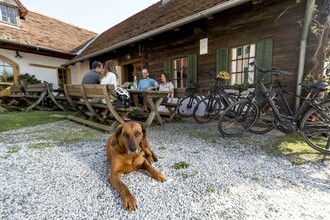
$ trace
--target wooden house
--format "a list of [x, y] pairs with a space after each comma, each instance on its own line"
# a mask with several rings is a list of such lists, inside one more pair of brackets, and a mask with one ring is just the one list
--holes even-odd
[[[325, 0], [230, 0], [162, 0], [157, 3], [132, 16], [101, 34], [80, 54], [64, 65], [71, 67], [73, 75], [78, 75], [78, 84], [87, 70], [80, 72], [74, 70], [82, 70], [81, 65], [86, 62], [90, 63], [96, 60], [103, 62], [109, 59], [116, 59], [122, 82], [132, 80], [132, 74], [137, 72], [144, 68], [148, 68], [151, 76], [158, 80], [163, 71], [169, 72], [172, 80], [176, 87], [185, 87], [190, 88], [194, 86], [193, 82], [200, 84], [207, 91], [213, 84], [215, 80], [208, 74], [222, 70], [230, 71], [231, 75], [230, 84], [241, 83], [248, 81], [251, 85], [255, 82], [256, 74], [253, 70], [248, 68], [248, 63], [255, 58], [259, 65], [264, 68], [273, 67], [294, 73], [294, 75], [286, 78], [286, 83], [291, 90], [300, 92], [297, 84], [312, 67], [312, 57], [319, 41], [309, 30], [312, 15], [318, 19], [327, 17], [329, 13], [329, 1]], [[317, 4], [318, 14], [313, 14], [313, 4]], [[319, 57], [321, 63], [324, 57]]]
[[97, 35], [96, 33], [80, 28], [41, 14], [30, 11], [18, 0], [1, 0], [0, 3], [0, 68], [0, 85], [13, 84], [6, 79], [14, 77], [15, 84], [18, 84], [18, 75], [27, 73], [34, 76], [39, 80], [53, 83], [55, 89], [65, 83], [70, 83], [72, 79], [69, 68], [60, 66], [72, 59], [83, 46]]

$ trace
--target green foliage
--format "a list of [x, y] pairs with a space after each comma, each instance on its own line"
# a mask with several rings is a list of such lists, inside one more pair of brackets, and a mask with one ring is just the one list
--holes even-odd
[[24, 83], [27, 84], [36, 84], [41, 83], [41, 80], [39, 80], [34, 76], [36, 75], [31, 75], [28, 73], [23, 74], [19, 75], [19, 81], [22, 81], [22, 79]]
[[5, 70], [4, 71], [0, 73], [0, 81], [3, 82], [13, 82], [13, 79], [12, 81], [9, 79], [13, 78], [13, 74]]
[[243, 82], [245, 83], [239, 84], [235, 83], [235, 84], [231, 86], [231, 88], [237, 90], [242, 89], [246, 89], [250, 87], [248, 86], [250, 86], [248, 82]]

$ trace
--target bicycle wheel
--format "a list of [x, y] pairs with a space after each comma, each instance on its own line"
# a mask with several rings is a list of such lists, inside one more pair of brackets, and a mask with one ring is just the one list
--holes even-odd
[[242, 99], [236, 102], [235, 102], [230, 105], [225, 110], [220, 116], [218, 123], [218, 129], [220, 133], [224, 136], [236, 136], [241, 134], [246, 131], [251, 127], [258, 117], [259, 113], [259, 109], [258, 105], [254, 103], [247, 99]]
[[259, 107], [259, 112], [260, 110], [259, 116], [256, 120], [254, 124], [248, 129], [249, 132], [257, 134], [264, 134], [271, 131], [275, 126], [274, 124], [275, 116], [268, 102], [262, 102]]
[[195, 120], [197, 122], [201, 124], [209, 123], [210, 122], [216, 118], [219, 114], [222, 108], [223, 111], [224, 109], [224, 105], [222, 104], [220, 99], [212, 97], [207, 97], [202, 99], [201, 99], [196, 105], [193, 111], [193, 117]]
[[322, 115], [318, 110], [312, 109], [308, 110], [302, 117], [300, 125], [301, 132], [300, 132], [303, 138], [307, 144], [313, 148], [318, 151], [326, 154], [330, 154], [330, 102], [325, 102], [320, 105], [322, 110], [325, 115]]
[[195, 96], [188, 96], [184, 98], [180, 101], [181, 106], [178, 109], [178, 114], [182, 117], [188, 117], [192, 116], [194, 108], [199, 101], [199, 98]]

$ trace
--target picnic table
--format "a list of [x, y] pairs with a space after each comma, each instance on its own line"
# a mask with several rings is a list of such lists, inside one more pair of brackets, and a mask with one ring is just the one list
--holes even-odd
[[[168, 95], [168, 92], [166, 91], [145, 90], [132, 90], [128, 89], [128, 91], [131, 95], [135, 95], [142, 94], [146, 100], [147, 104], [150, 109], [150, 111], [151, 112], [147, 113], [147, 118], [145, 122], [144, 123], [146, 127], [149, 127], [152, 123], [155, 118], [159, 124], [162, 125], [164, 124], [164, 121], [160, 115], [158, 109], [162, 101], [162, 99]], [[134, 114], [134, 112], [131, 113]]]

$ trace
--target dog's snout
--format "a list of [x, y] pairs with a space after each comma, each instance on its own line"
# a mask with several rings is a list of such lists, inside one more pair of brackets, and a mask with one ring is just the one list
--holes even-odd
[[138, 153], [138, 144], [134, 141], [130, 141], [128, 145], [128, 153], [133, 153], [131, 154], [135, 153]]

